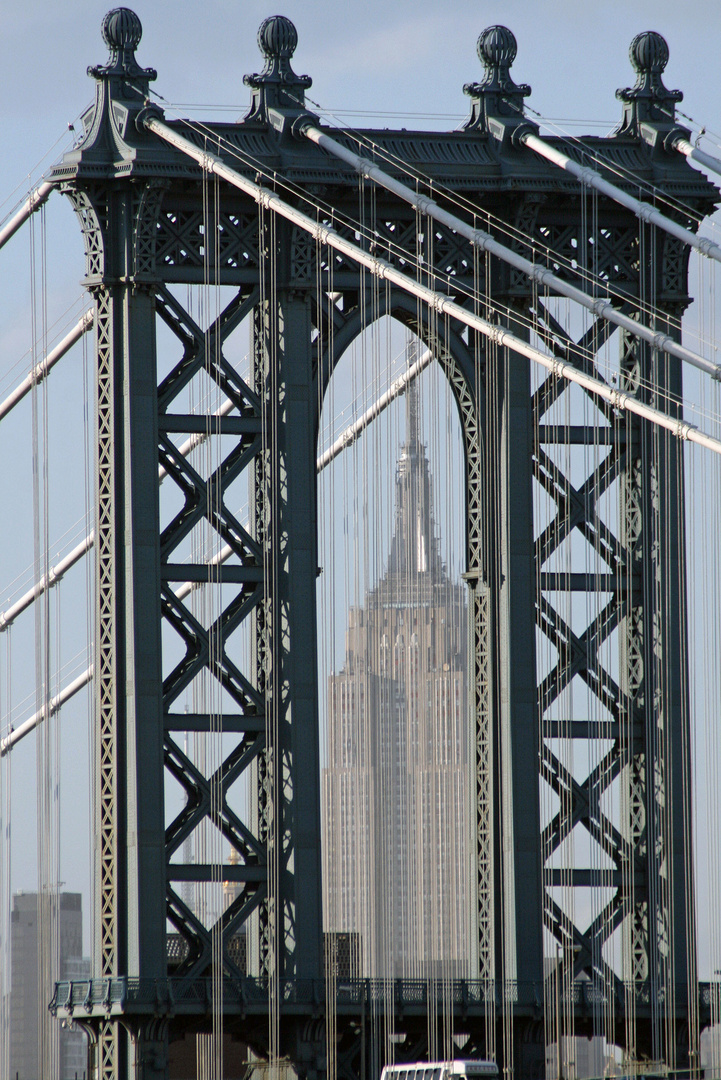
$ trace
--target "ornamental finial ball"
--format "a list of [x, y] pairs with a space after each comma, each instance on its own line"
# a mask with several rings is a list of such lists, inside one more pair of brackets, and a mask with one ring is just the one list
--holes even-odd
[[291, 20], [283, 16], [277, 15], [265, 19], [261, 24], [258, 31], [258, 45], [263, 55], [267, 58], [278, 58], [289, 59], [295, 51], [298, 41], [297, 31]]
[[137, 14], [129, 8], [120, 7], [112, 10], [104, 16], [101, 26], [102, 37], [111, 50], [118, 50], [127, 48], [136, 49], [142, 36], [142, 24]]
[[634, 70], [639, 73], [647, 72], [660, 75], [665, 69], [669, 59], [669, 49], [666, 41], [661, 34], [653, 31], [645, 31], [635, 36], [629, 48], [629, 57]]
[[480, 35], [477, 44], [477, 52], [480, 60], [487, 69], [501, 66], [508, 67], [513, 63], [517, 53], [517, 41], [512, 31], [503, 25], [497, 25], [486, 28]]

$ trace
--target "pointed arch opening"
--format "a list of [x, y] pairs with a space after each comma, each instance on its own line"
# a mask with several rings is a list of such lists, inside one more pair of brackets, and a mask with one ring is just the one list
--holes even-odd
[[[324, 936], [339, 975], [369, 978], [459, 979], [473, 975], [472, 887], [475, 877], [474, 819], [475, 778], [469, 700], [467, 584], [466, 457], [458, 406], [446, 375], [418, 337], [386, 314], [357, 336], [345, 350], [328, 381], [319, 427], [318, 518], [319, 524], [318, 639], [321, 742]], [[397, 392], [408, 371], [422, 369]]]

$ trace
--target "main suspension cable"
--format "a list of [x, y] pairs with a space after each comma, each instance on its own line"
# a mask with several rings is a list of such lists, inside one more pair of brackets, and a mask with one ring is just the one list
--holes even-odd
[[[501, 219], [484, 209], [482, 213], [488, 225], [514, 243], [522, 243], [527, 246], [534, 257], [538, 254], [568, 271], [593, 289], [599, 288], [610, 297], [623, 304], [631, 301], [638, 310], [651, 318], [657, 317], [657, 311], [640, 297], [630, 297], [588, 268], [575, 263], [537, 238]], [[431, 190], [442, 194], [449, 203], [467, 211], [475, 217], [479, 216], [479, 208], [460, 193], [452, 190], [437, 181], [370, 137], [368, 132], [353, 128], [342, 128], [336, 123], [338, 133], [351, 138], [361, 147], [366, 147], [378, 158], [385, 161], [404, 174], [417, 185], [422, 183]], [[690, 213], [697, 220], [703, 220], [701, 216], [683, 205], [667, 198], [660, 190], [652, 188], [653, 193], [673, 208]], [[680, 319], [663, 312], [664, 321], [671, 327], [681, 330], [682, 324]], [[569, 140], [579, 144], [584, 151], [596, 157], [577, 136], [568, 136]], [[605, 163], [606, 167], [624, 177], [624, 169]], [[699, 334], [698, 340], [716, 349], [716, 341], [707, 341]], [[328, 112], [318, 103], [308, 99], [315, 108], [322, 112]], [[628, 172], [628, 178], [645, 184]], [[228, 144], [228, 149], [231, 153], [237, 149]], [[542, 119], [534, 110], [529, 110]], [[299, 105], [305, 104], [297, 99]]]
[[355, 168], [362, 175], [373, 180], [419, 210], [468, 239], [473, 245], [487, 251], [520, 270], [539, 285], [553, 290], [578, 303], [597, 316], [610, 322], [657, 348], [699, 368], [717, 379], [721, 379], [721, 366], [675, 342], [669, 335], [656, 332], [619, 311], [605, 298], [596, 299], [552, 273], [499, 243], [488, 232], [476, 228], [441, 208], [435, 200], [418, 194], [380, 169], [375, 163], [354, 153], [341, 145], [308, 120], [299, 126], [300, 133], [321, 148]]
[[143, 121], [145, 127], [195, 161], [204, 170], [219, 176], [252, 198], [259, 206], [276, 212], [314, 237], [369, 270], [373, 276], [396, 285], [429, 305], [430, 309], [440, 314], [447, 314], [502, 346], [506, 346], [552, 372], [580, 385], [617, 408], [628, 410], [665, 428], [677, 436], [696, 442], [716, 452], [721, 452], [721, 442], [696, 430], [679, 419], [671, 417], [619, 391], [565, 363], [543, 353], [507, 330], [491, 323], [430, 288], [410, 279], [407, 275], [387, 262], [367, 252], [326, 225], [320, 225], [301, 211], [284, 202], [280, 197], [233, 170], [214, 154], [200, 148], [171, 128], [159, 118], [160, 110], [148, 110]]

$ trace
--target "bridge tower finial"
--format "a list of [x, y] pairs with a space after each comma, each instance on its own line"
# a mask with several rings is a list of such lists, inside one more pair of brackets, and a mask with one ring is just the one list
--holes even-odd
[[134, 54], [142, 38], [142, 25], [139, 17], [131, 8], [119, 7], [109, 11], [101, 21], [101, 35], [110, 52], [107, 63], [88, 67], [87, 72], [95, 81], [95, 102], [81, 116], [84, 132], [78, 144], [65, 160], [66, 167], [74, 157], [80, 171], [86, 166], [96, 170], [101, 160], [108, 166], [121, 160], [126, 170], [129, 162], [139, 160], [139, 154], [158, 162], [159, 156], [167, 158], [167, 150], [157, 147], [157, 141], [146, 132], [137, 128], [135, 121], [147, 103], [150, 82], [157, 78], [156, 69], [140, 67]]
[[265, 19], [260, 25], [257, 37], [259, 48], [265, 59], [262, 73], [246, 74], [243, 80], [253, 91], [250, 110], [244, 119], [268, 122], [268, 108], [278, 108], [304, 111], [305, 90], [313, 84], [309, 75], [297, 75], [293, 70], [290, 62], [298, 43], [298, 35], [294, 23], [285, 16], [276, 15]]
[[526, 124], [523, 109], [523, 99], [531, 93], [531, 87], [526, 84], [516, 84], [510, 74], [510, 68], [517, 54], [517, 42], [512, 30], [502, 25], [495, 25], [485, 29], [478, 38], [477, 53], [485, 69], [482, 81], [464, 85], [464, 93], [472, 98], [471, 116], [464, 126], [466, 130], [478, 129], [488, 131], [501, 140], [520, 124]]
[[629, 57], [637, 76], [635, 85], [631, 88], [621, 88], [616, 91], [616, 97], [624, 103], [624, 115], [618, 134], [639, 134], [639, 125], [644, 122], [654, 124], [675, 124], [675, 104], [683, 99], [683, 91], [667, 89], [663, 82], [662, 76], [669, 59], [669, 50], [667, 42], [661, 34], [653, 31], [646, 31], [636, 35], [630, 44]]
[[110, 10], [104, 17], [101, 24], [101, 34], [110, 51], [110, 55], [107, 64], [88, 67], [88, 74], [98, 80], [110, 78], [132, 79], [137, 85], [137, 90], [147, 93], [147, 83], [157, 78], [157, 72], [151, 68], [143, 68], [136, 62], [135, 51], [142, 37], [142, 25], [139, 17], [131, 8], [121, 7]]

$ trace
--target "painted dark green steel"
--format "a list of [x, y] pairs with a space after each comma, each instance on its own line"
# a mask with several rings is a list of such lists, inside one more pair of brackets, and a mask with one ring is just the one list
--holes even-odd
[[[669, 549], [657, 556], [678, 567], [667, 598], [653, 588], [648, 546], [664, 521], [670, 538], [683, 518], [682, 468], [674, 448], [665, 452], [663, 506], [652, 483], [652, 435], [639, 420], [578, 492], [532, 437], [533, 425], [557, 445], [564, 431], [542, 419], [560, 391], [550, 379], [532, 395], [527, 361], [471, 339], [455, 324], [432, 326], [403, 292], [391, 288], [374, 306], [353, 263], [335, 259], [332, 280], [343, 306], [317, 295], [317, 274], [328, 280], [312, 240], [286, 224], [260, 228], [255, 204], [225, 186], [204, 215], [202, 172], [138, 125], [155, 73], [136, 64], [141, 22], [129, 9], [115, 9], [102, 23], [110, 61], [89, 71], [97, 84], [80, 143], [53, 172], [79, 213], [87, 251], [86, 285], [96, 297], [98, 384], [96, 697], [98, 714], [97, 886], [95, 982], [81, 1004], [72, 988], [58, 989], [56, 1009], [89, 1026], [100, 1077], [124, 1076], [135, 1054], [142, 1078], [165, 1076], [168, 1039], [207, 1026], [211, 940], [174, 883], [203, 879], [207, 869], [177, 863], [185, 838], [209, 815], [239, 855], [240, 894], [222, 920], [228, 1027], [263, 1054], [268, 1030], [262, 1003], [243, 1019], [245, 996], [267, 977], [268, 799], [274, 797], [285, 840], [279, 856], [280, 975], [296, 988], [282, 1011], [281, 1046], [305, 1076], [323, 1069], [321, 884], [315, 591], [316, 553], [315, 443], [323, 394], [339, 356], [364, 329], [367, 311], [391, 314], [417, 333], [439, 358], [457, 401], [466, 455], [466, 536], [477, 768], [479, 975], [496, 985], [543, 986], [542, 926], [549, 927], [575, 971], [600, 988], [610, 976], [601, 956], [608, 934], [630, 914], [621, 871], [629, 858], [644, 864], [636, 893], [638, 975], [632, 990], [613, 985], [619, 1042], [627, 1009], [654, 986], [661, 960], [651, 924], [654, 847], [648, 835], [618, 836], [603, 815], [599, 775], [577, 784], [539, 738], [539, 715], [564, 689], [561, 669], [536, 680], [535, 637], [537, 625], [607, 706], [616, 749], [607, 775], [617, 777], [630, 756], [636, 767], [631, 795], [652, 820], [652, 773], [659, 726], [650, 681], [658, 647], [647, 632], [683, 578], [683, 552]], [[643, 264], [636, 219], [604, 198], [598, 200], [599, 241], [582, 233], [579, 184], [518, 144], [528, 89], [510, 79], [516, 41], [506, 27], [493, 27], [478, 39], [484, 77], [466, 86], [472, 112], [464, 130], [455, 132], [363, 131], [392, 175], [394, 157], [571, 260], [590, 265], [630, 302], [650, 296], [667, 314], [679, 316], [687, 304], [687, 253], [673, 240], [655, 237], [655, 260]], [[275, 16], [260, 27], [264, 71], [245, 78], [253, 91], [250, 113], [237, 124], [206, 124], [210, 148], [247, 176], [270, 172], [334, 210], [336, 229], [358, 214], [358, 176], [293, 133], [311, 81], [290, 66], [297, 35], [290, 21]], [[637, 86], [623, 93], [623, 125], [611, 138], [585, 137], [565, 152], [633, 172], [703, 216], [713, 208], [717, 190], [668, 147], [675, 98], [661, 83], [657, 34], [633, 41]], [[603, 919], [581, 933], [543, 891], [538, 790], [541, 776], [573, 805], [575, 818], [606, 841], [616, 866], [616, 894]], [[534, 476], [569, 522], [604, 553], [614, 585], [602, 620], [576, 639], [544, 593], [536, 596], [536, 569], [555, 548], [548, 529], [534, 541], [531, 491]], [[238, 407], [237, 441], [213, 477], [221, 494], [241, 473], [251, 478], [254, 512], [249, 534], [224, 505], [211, 515], [207, 485], [177, 451], [170, 432], [194, 432], [195, 420], [172, 404], [210, 356], [210, 376]], [[578, 344], [597, 352], [611, 331], [599, 322], [577, 344], [567, 338], [523, 275], [492, 259], [476, 267], [470, 246], [440, 226], [434, 227], [433, 264], [449, 289], [485, 289], [520, 322], [531, 306], [548, 328], [552, 349], [587, 366]], [[170, 589], [179, 574], [173, 552], [206, 513], [240, 563], [238, 594], [207, 631]], [[193, 713], [184, 729], [179, 697], [204, 666], [218, 676], [237, 707], [232, 726], [241, 738], [222, 768], [220, 806], [181, 748], [177, 732], [211, 730], [212, 716]], [[673, 717], [664, 762], [677, 791], [685, 780], [683, 686], [687, 662], [681, 613], [674, 608], [666, 661], [673, 668], [664, 715]], [[543, 1066], [541, 999], [518, 992], [513, 1041], [516, 1074], [529, 1076]], [[416, 211], [376, 192], [377, 252], [397, 264], [394, 244], [415, 248]], [[205, 282], [234, 286], [237, 293], [207, 331], [201, 329], [167, 286]], [[645, 673], [643, 687], [598, 680], [598, 649], [617, 626]], [[350, 1079], [381, 1053], [365, 1045], [365, 1018], [339, 1008], [339, 1070]], [[500, 1025], [504, 1005], [495, 992], [472, 1006], [459, 983], [459, 1009], [471, 1038], [463, 1053], [484, 1053], [488, 1024]], [[223, 341], [248, 314], [254, 321], [254, 385], [247, 386], [223, 357]], [[678, 867], [670, 932], [682, 969], [686, 958], [682, 809], [672, 809]], [[243, 624], [253, 627], [254, 670], [243, 671], [213, 650]], [[621, 532], [617, 539], [597, 518], [594, 501], [618, 475], [622, 478]], [[158, 317], [177, 339], [182, 359], [159, 384], [154, 361]], [[229, 785], [246, 769], [255, 779], [255, 810], [241, 822], [224, 800]], [[184, 493], [184, 508], [160, 532], [158, 462]], [[655, 1057], [664, 1010], [652, 1000], [637, 1012], [638, 1046]], [[162, 799], [165, 769], [185, 788], [187, 805], [166, 829]], [[163, 669], [161, 629], [164, 620], [180, 636], [187, 653], [171, 670]], [[230, 945], [248, 919], [256, 930], [249, 950], [251, 985]], [[437, 1004], [425, 1001], [408, 1049], [420, 1057]], [[621, 555], [636, 539], [644, 584], [632, 594]], [[167, 981], [166, 916], [182, 936], [182, 959]], [[504, 903], [517, 966], [503, 969], [499, 934]], [[682, 983], [673, 1009], [679, 1032], [688, 1022], [688, 984]], [[566, 434], [569, 445], [593, 443], [597, 428], [577, 426]], [[283, 786], [268, 788], [268, 754], [282, 759]], [[586, 997], [577, 1008], [576, 1032], [592, 1033]], [[564, 588], [593, 592], [598, 582], [574, 574]], [[563, 841], [561, 823], [551, 821], [543, 835], [552, 848]], [[152, 985], [140, 1008], [127, 987]], [[575, 884], [594, 885], [593, 871], [577, 870]], [[184, 135], [202, 144], [207, 137], [177, 122]], [[187, 567], [186, 580], [202, 580], [206, 567]], [[208, 232], [218, 237], [220, 261], [207, 248]], [[333, 131], [340, 143], [357, 147], [350, 133]], [[115, 1019], [134, 1035], [128, 1051]], [[266, 717], [279, 741], [265, 745]], [[631, 725], [620, 722], [633, 698]], [[265, 274], [276, 274], [271, 299]], [[107, 1000], [96, 988], [106, 976]]]

